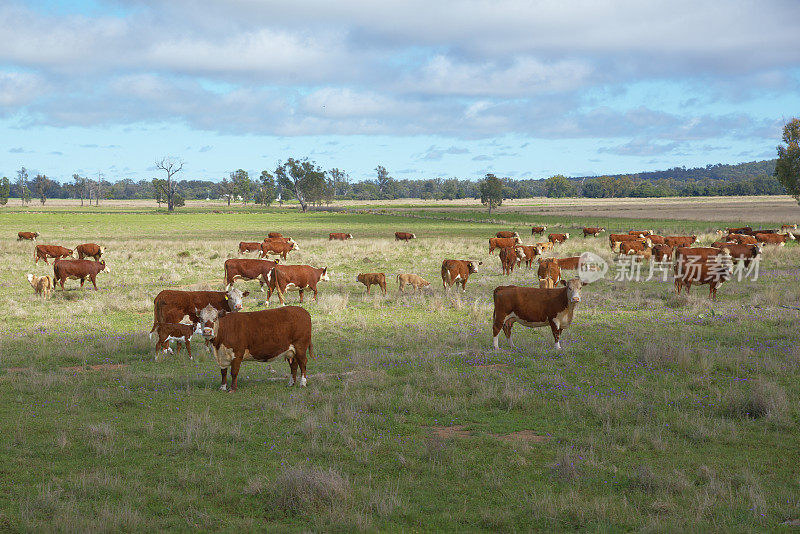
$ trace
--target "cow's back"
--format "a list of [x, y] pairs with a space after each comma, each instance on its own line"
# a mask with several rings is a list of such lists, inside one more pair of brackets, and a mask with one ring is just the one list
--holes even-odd
[[255, 360], [265, 360], [273, 358], [286, 351], [290, 345], [294, 345], [296, 350], [305, 352], [311, 340], [311, 317], [308, 311], [298, 306], [286, 306], [280, 308], [224, 315], [219, 320], [219, 327], [213, 343], [216, 349], [223, 345], [241, 355], [247, 350]]

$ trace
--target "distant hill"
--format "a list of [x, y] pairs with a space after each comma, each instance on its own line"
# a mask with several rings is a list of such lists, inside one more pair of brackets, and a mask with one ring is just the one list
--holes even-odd
[[[740, 163], [734, 165], [726, 164], [718, 164], [695, 168], [677, 167], [665, 170], [613, 175], [607, 175], [613, 178], [627, 176], [634, 179], [655, 181], [669, 179], [681, 182], [705, 180], [740, 180], [752, 178], [759, 176], [773, 176], [775, 168], [776, 159]], [[575, 177], [575, 180], [582, 181], [600, 176]]]

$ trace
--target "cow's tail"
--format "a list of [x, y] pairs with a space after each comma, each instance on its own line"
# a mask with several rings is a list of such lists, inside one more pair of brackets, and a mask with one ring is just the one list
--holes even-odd
[[227, 261], [224, 266], [224, 272], [223, 284], [227, 289], [228, 281], [228, 268]]
[[309, 357], [313, 359], [314, 357], [315, 359], [315, 354], [313, 348], [313, 342], [309, 342]]
[[154, 304], [154, 320], [153, 325], [150, 332], [152, 339], [152, 334], [156, 329], [159, 322], [159, 317], [160, 301], [156, 301]]

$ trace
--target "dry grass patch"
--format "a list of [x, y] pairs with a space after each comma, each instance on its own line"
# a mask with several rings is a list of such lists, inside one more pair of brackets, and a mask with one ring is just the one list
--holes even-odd
[[347, 477], [332, 468], [322, 469], [306, 466], [286, 467], [280, 472], [270, 488], [270, 501], [280, 510], [289, 515], [299, 515], [306, 514], [311, 510], [317, 510], [334, 506], [339, 507], [348, 499], [350, 492], [350, 483]]

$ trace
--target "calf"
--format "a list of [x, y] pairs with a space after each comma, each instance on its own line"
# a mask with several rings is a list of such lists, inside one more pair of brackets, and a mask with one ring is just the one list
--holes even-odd
[[395, 240], [398, 241], [408, 241], [412, 239], [416, 239], [416, 238], [415, 234], [406, 232], [395, 232]]
[[584, 284], [577, 277], [568, 281], [561, 281], [562, 287], [549, 289], [509, 286], [501, 286], [494, 289], [493, 336], [493, 345], [495, 350], [499, 350], [498, 338], [501, 330], [504, 332], [512, 348], [514, 347], [511, 337], [511, 330], [515, 322], [530, 327], [550, 326], [555, 342], [555, 348], [560, 349], [560, 335], [572, 322], [576, 305], [581, 301], [581, 289]]
[[554, 250], [554, 245], [552, 242], [546, 241], [548, 242], [539, 242], [534, 245], [542, 250], [542, 252], [546, 251], [550, 251]]
[[37, 295], [43, 296], [44, 298], [49, 299], [54, 286], [53, 280], [48, 276], [37, 277], [31, 273], [27, 274], [27, 279]]
[[633, 241], [642, 239], [639, 236], [626, 234], [609, 234], [609, 242], [611, 250], [618, 253], [620, 243], [628, 241]]
[[518, 233], [517, 232], [509, 231], [499, 231], [496, 233], [496, 237], [501, 238], [518, 238], [520, 237]]
[[779, 234], [758, 233], [754, 236], [757, 242], [763, 245], [772, 245], [785, 246], [788, 240], [795, 240], [794, 236], [790, 233], [785, 235]]
[[[288, 385], [291, 386], [298, 382], [300, 386], [305, 386], [307, 382], [306, 372], [307, 352], [313, 357], [313, 346], [311, 340], [312, 323], [309, 312], [300, 307], [291, 306], [275, 309], [227, 314], [209, 306], [199, 312], [202, 320], [204, 338], [210, 342], [215, 359], [221, 371], [222, 382], [220, 389], [224, 391], [228, 389], [227, 372], [230, 367], [232, 382], [230, 391], [236, 391], [238, 384], [238, 375], [242, 361], [251, 360], [266, 362], [281, 357], [285, 358], [290, 365], [291, 375]], [[300, 370], [300, 378], [297, 382], [298, 366]]]
[[482, 265], [482, 262], [477, 262], [466, 260], [461, 260], [445, 259], [442, 264], [441, 271], [441, 275], [444, 289], [448, 290], [452, 285], [461, 283], [462, 289], [465, 293], [465, 286], [470, 274], [478, 272], [478, 266]]
[[18, 241], [25, 240], [31, 240], [35, 242], [37, 237], [40, 235], [38, 232], [18, 232]]
[[674, 250], [671, 246], [664, 244], [658, 244], [653, 246], [652, 251], [652, 255], [655, 260], [660, 262], [671, 261], [673, 254]]
[[344, 240], [353, 239], [353, 235], [348, 233], [330, 233], [329, 236], [329, 240]]
[[558, 233], [552, 233], [548, 235], [548, 240], [552, 243], [554, 244], [559, 243], [559, 244], [565, 242], [568, 238], [569, 240], [569, 233], [560, 234]]
[[718, 287], [732, 276], [733, 266], [731, 255], [718, 249], [684, 247], [677, 250], [674, 272], [674, 282], [678, 295], [681, 291], [681, 288], [685, 286], [688, 295], [693, 283], [698, 285], [709, 284], [709, 297], [715, 301]]
[[697, 235], [693, 235], [691, 236], [668, 236], [664, 238], [664, 243], [674, 248], [687, 247], [691, 245], [697, 241]]
[[661, 244], [665, 244], [665, 238], [662, 236], [654, 234], [651, 234], [645, 237], [649, 239], [652, 245]]
[[640, 239], [620, 242], [619, 249], [619, 253], [623, 255], [628, 255], [633, 254], [642, 255], [652, 247], [652, 243], [649, 239]]
[[77, 252], [79, 259], [83, 259], [86, 257], [90, 257], [97, 261], [101, 258], [102, 254], [105, 252], [105, 248], [93, 243], [88, 243], [79, 245], [75, 248], [75, 252]]
[[306, 265], [277, 265], [273, 270], [268, 281], [267, 306], [274, 290], [277, 290], [278, 295], [281, 305], [285, 305], [284, 292], [291, 290], [299, 290], [300, 302], [303, 303], [304, 291], [310, 288], [314, 294], [314, 299], [316, 302], [318, 293], [317, 286], [320, 281], [330, 281], [327, 271], [327, 267], [319, 269]]
[[239, 242], [239, 254], [243, 254], [249, 252], [261, 252], [262, 248], [262, 243], [256, 242]]
[[111, 272], [111, 269], [107, 267], [104, 261], [78, 260], [64, 260], [56, 259], [53, 266], [55, 283], [59, 284], [64, 291], [64, 284], [67, 279], [79, 279], [81, 288], [83, 287], [87, 276], [94, 286], [94, 290], [98, 290], [96, 283], [96, 275], [104, 271]]
[[[180, 353], [181, 343], [185, 345], [190, 360], [193, 359], [191, 351], [190, 340], [194, 334], [202, 334], [202, 329], [199, 323], [195, 325], [180, 323], [157, 323], [155, 329], [158, 339], [155, 347], [156, 353], [160, 348], [164, 354]], [[176, 351], [173, 351], [170, 345], [171, 340], [176, 342]], [[152, 340], [152, 331], [150, 336]]]
[[547, 228], [546, 226], [533, 226], [531, 230], [531, 234], [532, 236], [539, 235], [543, 235]]
[[[530, 246], [524, 245], [517, 245], [517, 249], [521, 251], [524, 257], [520, 259], [525, 262], [526, 266], [529, 270], [532, 266], [533, 261], [536, 256], [540, 256], [543, 252], [541, 247], [538, 244]], [[553, 244], [547, 243], [551, 245]]]
[[154, 322], [150, 332], [154, 332], [158, 323], [177, 323], [182, 321], [186, 315], [193, 324], [200, 321], [198, 312], [209, 305], [215, 309], [227, 312], [237, 312], [243, 307], [243, 298], [249, 295], [248, 291], [243, 292], [236, 288], [232, 287], [224, 291], [197, 291], [163, 290], [154, 298]]
[[404, 289], [406, 285], [412, 285], [414, 293], [421, 289], [430, 288], [430, 282], [415, 274], [398, 274], [396, 278], [399, 283], [399, 292], [404, 294]]
[[370, 294], [371, 285], [378, 285], [382, 290], [385, 297], [386, 293], [386, 278], [384, 273], [362, 273], [357, 275], [357, 281], [365, 285], [366, 287], [367, 294]]
[[597, 237], [601, 232], [605, 231], [605, 228], [599, 227], [584, 227], [583, 230], [584, 237], [590, 236]]
[[250, 280], [258, 279], [260, 286], [260, 290], [264, 292], [263, 286], [268, 283], [269, 276], [274, 267], [278, 264], [279, 260], [272, 261], [259, 259], [241, 259], [233, 258], [224, 261], [224, 277], [223, 281], [226, 285], [226, 289], [231, 287], [237, 279]]
[[561, 269], [557, 262], [551, 261], [540, 261], [537, 273], [537, 277], [540, 283], [540, 287], [542, 287], [542, 280], [550, 280], [549, 287], [554, 287], [560, 279]]
[[517, 237], [507, 238], [501, 238], [495, 237], [489, 239], [489, 253], [492, 254], [495, 249], [501, 249], [507, 247], [512, 247], [518, 244], [521, 244], [521, 240]]
[[712, 244], [712, 247], [718, 248], [723, 251], [727, 251], [731, 256], [733, 260], [741, 260], [747, 268], [751, 262], [758, 259], [762, 252], [762, 248], [759, 244], [752, 245], [721, 242], [719, 241]]
[[260, 258], [265, 258], [270, 254], [279, 255], [282, 259], [286, 259], [288, 253], [294, 250], [300, 250], [297, 244], [293, 242], [288, 242], [266, 241], [261, 244], [261, 253]]
[[40, 259], [44, 260], [46, 264], [49, 264], [48, 257], [51, 257], [55, 259], [59, 259], [73, 256], [73, 250], [64, 247], [53, 245], [36, 245], [34, 249], [34, 258], [36, 265]]
[[524, 253], [517, 247], [505, 247], [500, 250], [499, 255], [503, 274], [509, 275], [513, 272], [515, 265], [525, 257]]

